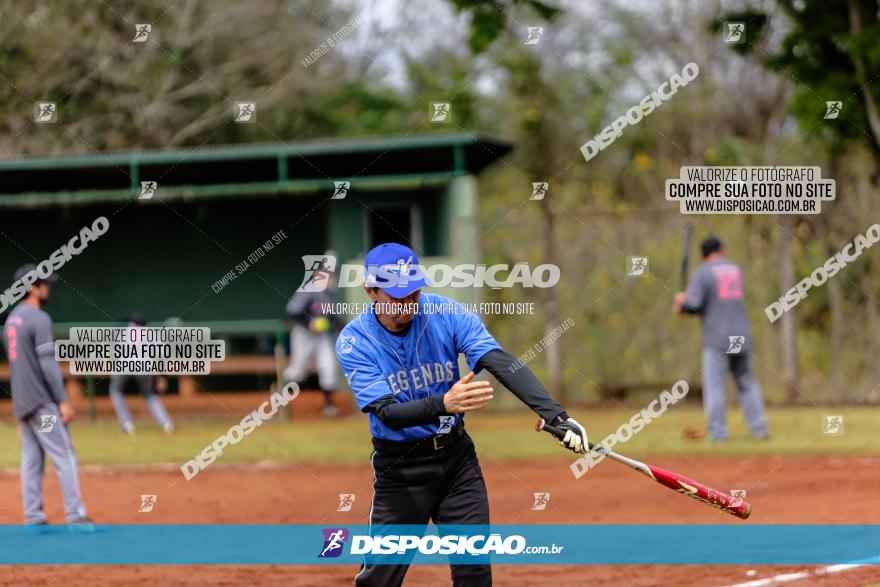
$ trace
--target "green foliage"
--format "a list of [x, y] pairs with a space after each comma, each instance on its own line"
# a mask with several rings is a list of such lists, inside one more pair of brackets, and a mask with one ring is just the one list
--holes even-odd
[[[756, 11], [731, 12], [712, 22], [712, 30], [720, 30], [723, 21], [746, 22], [747, 43], [730, 45], [730, 49], [745, 55], [752, 54], [763, 60], [767, 68], [787, 76], [798, 87], [790, 107], [806, 131], [828, 134], [830, 148], [840, 150], [835, 141], [866, 144], [878, 150], [878, 137], [872, 137], [869, 127], [863, 87], [877, 99], [880, 93], [873, 82], [880, 73], [880, 26], [866, 22], [860, 34], [853, 31], [848, 0], [777, 0], [783, 14], [774, 16], [785, 20], [785, 34], [777, 48], [769, 41], [773, 34], [770, 14]], [[822, 123], [826, 108], [825, 101], [838, 100], [843, 102], [839, 122], [816, 127]], [[859, 60], [864, 63], [864, 71], [860, 73], [856, 64]], [[874, 21], [877, 13], [876, 3], [868, 2], [873, 5]]]
[[719, 36], [723, 35], [727, 32], [724, 28], [726, 22], [737, 22], [745, 24], [745, 42], [732, 44], [730, 45], [730, 49], [742, 55], [746, 55], [753, 50], [755, 39], [759, 39], [765, 33], [770, 18], [767, 14], [751, 10], [745, 10], [726, 13], [722, 19], [721, 17], [711, 20], [707, 28], [715, 36]]
[[[118, 2], [84, 10], [74, 2], [41, 3], [36, 10], [31, 3], [6, 2], [0, 22], [0, 82], [0, 135], [16, 138], [1, 145], [6, 154], [78, 152], [288, 140], [333, 135], [386, 134], [408, 128], [410, 110], [403, 98], [370, 75], [351, 66], [337, 45], [306, 68], [301, 62], [353, 15], [319, 2], [300, 14], [289, 1], [263, 0], [245, 4], [231, 0], [216, 0], [210, 3], [188, 1], [173, 9], [158, 0], [147, 0], [130, 9]], [[31, 122], [33, 101], [56, 100], [63, 126], [35, 127]], [[257, 124], [233, 124], [233, 101], [257, 101]], [[147, 43], [132, 43], [135, 22], [154, 24]]]
[[438, 51], [419, 59], [409, 59], [405, 62], [410, 94], [407, 105], [411, 112], [408, 128], [416, 127], [421, 132], [442, 132], [450, 130], [444, 125], [423, 125], [429, 102], [434, 101], [449, 101], [453, 103], [453, 111], [452, 115], [455, 127], [466, 130], [486, 130], [483, 126], [478, 111], [480, 97], [473, 87], [476, 73], [473, 61], [469, 55], [464, 57], [445, 51]]
[[507, 21], [507, 12], [517, 6], [524, 6], [529, 8], [544, 20], [550, 21], [563, 12], [554, 6], [538, 0], [510, 0], [506, 2], [499, 0], [451, 0], [455, 8], [460, 12], [469, 14], [471, 19], [470, 28], [469, 44], [472, 51], [478, 54], [483, 52], [497, 39], [504, 29]]
[[333, 86], [318, 100], [302, 94], [299, 109], [280, 105], [270, 110], [271, 126], [278, 129], [280, 136], [299, 137], [323, 137], [339, 135], [375, 135], [385, 133], [390, 129], [404, 127], [407, 106], [402, 97], [388, 89], [380, 86], [372, 87], [359, 82], [349, 81]]

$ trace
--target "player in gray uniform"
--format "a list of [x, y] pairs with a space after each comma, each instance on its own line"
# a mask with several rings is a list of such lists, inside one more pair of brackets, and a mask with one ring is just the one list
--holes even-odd
[[760, 390], [753, 372], [751, 362], [752, 339], [744, 301], [744, 286], [740, 268], [725, 257], [721, 242], [715, 236], [708, 236], [700, 246], [704, 262], [691, 276], [686, 292], [678, 292], [674, 297], [673, 312], [699, 315], [702, 323], [702, 370], [704, 410], [707, 416], [709, 437], [714, 442], [725, 441], [727, 436], [726, 424], [725, 383], [728, 370], [732, 372], [739, 392], [739, 401], [752, 435], [757, 438], [768, 438], [768, 429]]
[[[167, 380], [163, 377], [125, 375], [110, 375], [109, 394], [123, 432], [128, 435], [134, 435], [135, 429], [131, 413], [127, 406], [124, 395], [125, 387], [129, 380], [135, 381], [142, 396], [151, 414], [167, 434], [174, 434], [174, 425], [156, 392], [163, 393], [167, 388]], [[129, 327], [146, 327], [147, 319], [141, 314], [136, 313], [129, 320]]]
[[[80, 491], [77, 460], [67, 425], [73, 420], [75, 414], [65, 392], [61, 371], [56, 361], [51, 318], [41, 308], [49, 299], [50, 284], [58, 279], [54, 274], [45, 279], [36, 281], [24, 298], [9, 315], [4, 325], [4, 342], [11, 369], [11, 385], [14, 416], [20, 421], [21, 457], [21, 482], [25, 524], [46, 524], [42, 498], [42, 488], [46, 454], [52, 459], [61, 486], [67, 522], [81, 529], [91, 527], [91, 521], [87, 518]], [[15, 274], [14, 282], [36, 268], [32, 264], [21, 267]]]
[[[330, 312], [325, 311], [325, 306], [334, 302], [335, 285], [333, 272], [317, 269], [311, 276], [316, 280], [327, 280], [326, 287], [319, 291], [297, 291], [287, 305], [286, 312], [295, 321], [290, 335], [291, 355], [291, 363], [283, 372], [285, 380], [301, 383], [308, 374], [310, 365], [313, 360], [318, 376], [318, 383], [324, 394], [325, 401], [324, 414], [330, 418], [339, 415], [339, 409], [333, 404], [332, 396], [338, 386], [338, 372], [335, 351], [335, 332], [339, 326], [337, 318]], [[331, 250], [324, 254], [336, 256]]]

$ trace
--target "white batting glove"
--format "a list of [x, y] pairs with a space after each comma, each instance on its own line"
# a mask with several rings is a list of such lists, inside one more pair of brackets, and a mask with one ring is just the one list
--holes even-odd
[[566, 432], [562, 440], [557, 439], [557, 442], [562, 446], [577, 453], [586, 453], [588, 449], [588, 442], [587, 433], [584, 427], [572, 418], [568, 418], [554, 425]]

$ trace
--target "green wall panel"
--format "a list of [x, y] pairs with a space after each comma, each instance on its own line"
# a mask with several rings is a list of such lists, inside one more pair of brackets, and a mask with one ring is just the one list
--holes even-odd
[[[11, 284], [14, 269], [24, 263], [42, 260], [101, 214], [110, 218], [110, 230], [58, 271], [64, 281], [56, 285], [48, 308], [56, 321], [104, 321], [120, 318], [140, 309], [153, 321], [174, 315], [190, 320], [220, 320], [282, 317], [286, 301], [300, 282], [304, 271], [300, 256], [327, 248], [326, 211], [321, 198], [251, 198], [166, 204], [160, 203], [78, 207], [3, 211], [0, 226], [7, 238], [0, 239], [0, 277], [3, 290]], [[281, 229], [288, 237], [216, 294], [211, 287]]]

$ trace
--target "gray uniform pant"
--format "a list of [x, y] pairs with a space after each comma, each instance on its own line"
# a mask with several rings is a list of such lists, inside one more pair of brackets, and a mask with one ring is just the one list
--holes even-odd
[[739, 402], [752, 436], [764, 436], [769, 434], [760, 390], [752, 370], [750, 354], [744, 350], [739, 354], [729, 354], [721, 350], [704, 347], [702, 353], [703, 404], [708, 423], [708, 432], [711, 439], [717, 441], [726, 439], [726, 394], [725, 385], [728, 371], [732, 371], [739, 394]]
[[132, 378], [136, 380], [141, 394], [150, 412], [156, 421], [164, 427], [172, 422], [160, 399], [153, 389], [154, 377], [150, 376], [115, 375], [110, 377], [109, 394], [121, 426], [132, 422], [132, 416], [125, 399], [124, 393], [125, 385], [128, 379]]
[[20, 422], [21, 448], [21, 484], [25, 523], [29, 525], [46, 521], [43, 509], [42, 490], [46, 454], [52, 461], [61, 486], [67, 523], [80, 521], [86, 514], [80, 491], [77, 459], [67, 427], [63, 422], [57, 405], [50, 403], [42, 405], [25, 419]]
[[310, 362], [314, 360], [320, 386], [323, 391], [332, 391], [336, 389], [338, 384], [334, 342], [331, 333], [316, 333], [309, 331], [306, 327], [296, 324], [291, 333], [291, 365], [284, 370], [285, 380], [299, 383], [303, 381], [308, 374]]

